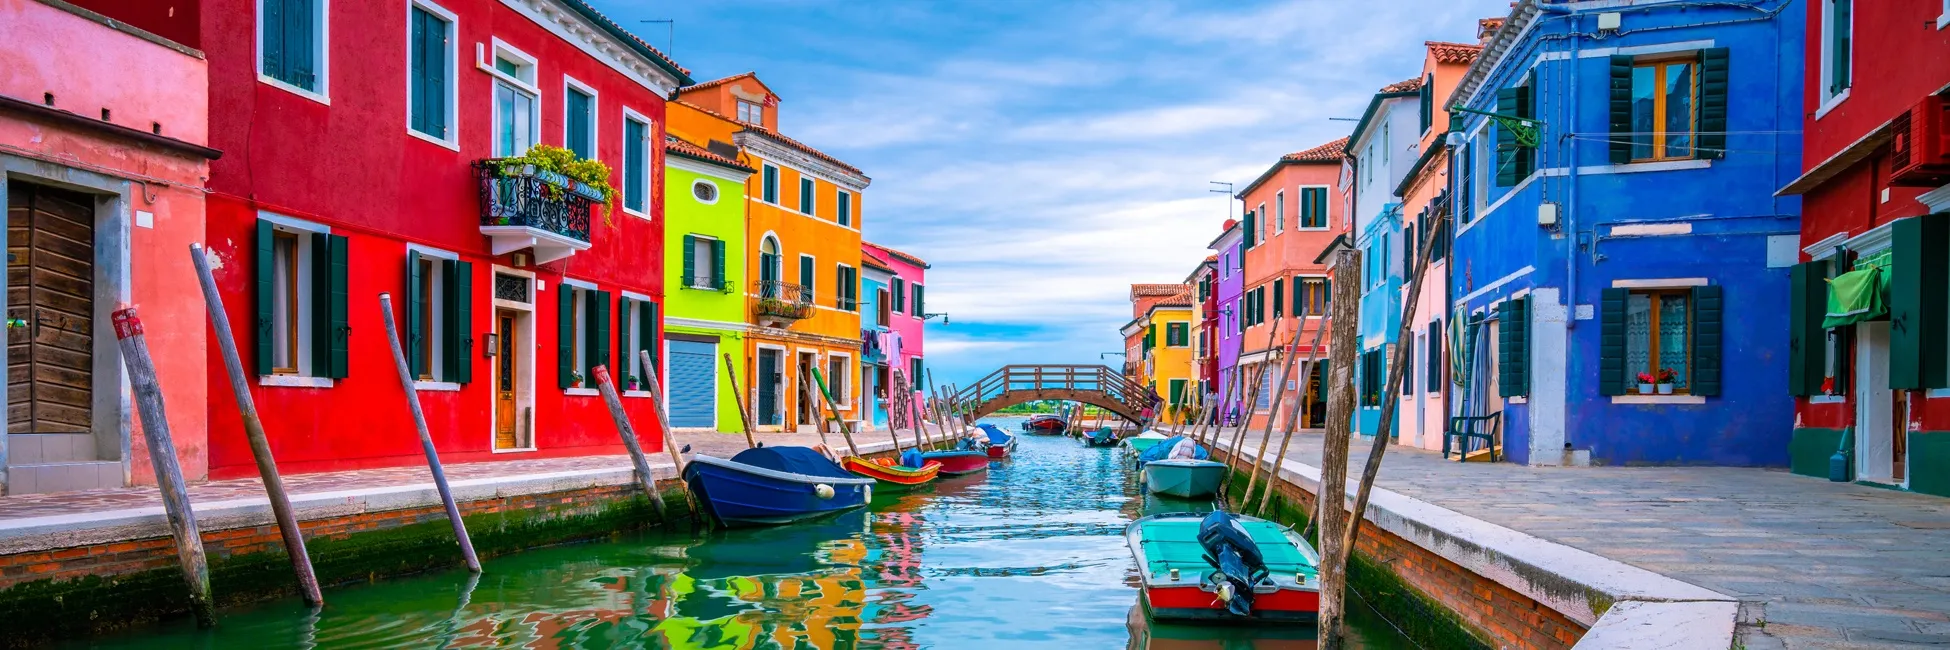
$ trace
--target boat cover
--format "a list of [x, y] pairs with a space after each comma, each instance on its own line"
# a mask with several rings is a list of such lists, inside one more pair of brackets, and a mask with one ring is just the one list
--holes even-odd
[[899, 464], [904, 468], [912, 470], [919, 470], [924, 466], [925, 462], [920, 451], [913, 449], [909, 449], [902, 453], [899, 460]]
[[979, 424], [978, 427], [987, 434], [991, 444], [1007, 444], [1013, 436], [990, 424]]
[[730, 461], [781, 472], [821, 477], [853, 479], [859, 478], [811, 448], [795, 446], [768, 446], [744, 450], [732, 457]]
[[[1145, 450], [1140, 456], [1140, 461], [1147, 462], [1156, 461], [1174, 457], [1187, 457], [1199, 460], [1205, 460], [1209, 458], [1209, 450], [1184, 436], [1173, 436]], [[1184, 456], [1173, 452], [1182, 444], [1188, 446], [1190, 456]]]

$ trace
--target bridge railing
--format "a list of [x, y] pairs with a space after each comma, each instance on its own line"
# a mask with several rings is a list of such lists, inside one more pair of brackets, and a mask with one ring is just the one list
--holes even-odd
[[1099, 392], [1135, 413], [1154, 404], [1158, 399], [1147, 388], [1131, 381], [1123, 375], [1106, 366], [1090, 365], [1025, 364], [1005, 366], [957, 392], [957, 398], [964, 404], [975, 406], [1016, 392], [1058, 390]]

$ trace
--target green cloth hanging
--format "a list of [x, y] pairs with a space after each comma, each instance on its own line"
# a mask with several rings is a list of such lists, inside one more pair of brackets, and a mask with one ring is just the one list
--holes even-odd
[[1858, 266], [1858, 268], [1829, 280], [1828, 307], [1823, 322], [1823, 328], [1833, 328], [1862, 322], [1886, 319], [1889, 315], [1888, 300], [1888, 274], [1883, 265]]

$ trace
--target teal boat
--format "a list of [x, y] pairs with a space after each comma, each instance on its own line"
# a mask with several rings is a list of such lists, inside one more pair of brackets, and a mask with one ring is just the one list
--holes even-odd
[[1223, 463], [1202, 459], [1179, 458], [1145, 461], [1141, 470], [1149, 493], [1184, 498], [1206, 498], [1215, 494], [1225, 477], [1227, 466]]
[[1126, 439], [1121, 443], [1135, 453], [1140, 454], [1170, 437], [1153, 430], [1148, 430]]
[[1316, 620], [1319, 607], [1318, 555], [1297, 532], [1284, 525], [1248, 516], [1214, 512], [1202, 515], [1191, 513], [1160, 514], [1140, 519], [1127, 526], [1125, 537], [1139, 568], [1142, 602], [1154, 621], [1213, 623], [1277, 624], [1310, 623]]

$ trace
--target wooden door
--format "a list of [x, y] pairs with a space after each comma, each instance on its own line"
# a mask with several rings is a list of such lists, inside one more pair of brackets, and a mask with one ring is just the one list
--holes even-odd
[[772, 350], [760, 350], [757, 363], [757, 375], [752, 381], [756, 385], [759, 425], [773, 426], [782, 424], [780, 388], [782, 381], [780, 352]]
[[93, 197], [83, 194], [18, 182], [8, 184], [8, 281], [7, 316], [12, 322], [8, 329], [8, 433], [85, 433], [91, 431], [94, 223]]
[[505, 310], [496, 310], [495, 388], [495, 421], [496, 425], [495, 444], [496, 449], [519, 449], [516, 390], [515, 326], [516, 318], [515, 313]]

